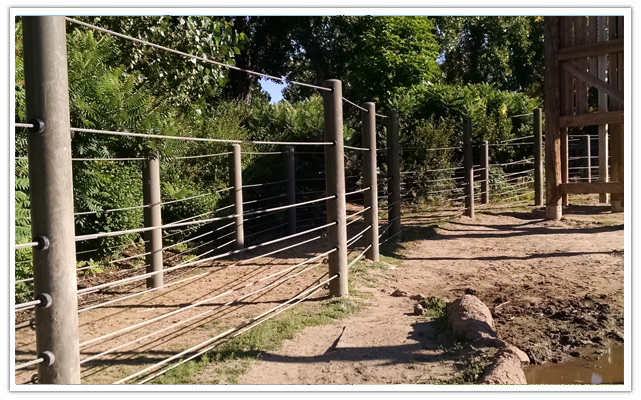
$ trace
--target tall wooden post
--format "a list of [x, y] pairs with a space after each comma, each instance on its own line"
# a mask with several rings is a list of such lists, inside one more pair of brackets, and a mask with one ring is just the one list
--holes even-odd
[[28, 154], [31, 212], [31, 227], [33, 236], [41, 245], [33, 249], [34, 294], [41, 299], [41, 304], [35, 308], [36, 348], [39, 358], [46, 352], [54, 355], [38, 365], [38, 384], [80, 384], [80, 378], [75, 246], [75, 229], [73, 211], [73, 189], [66, 40], [66, 29], [64, 16], [26, 17], [23, 20], [24, 66], [27, 120], [33, 123], [39, 121], [44, 124], [44, 129], [33, 129], [28, 136]]
[[464, 155], [464, 163], [465, 177], [464, 181], [466, 186], [465, 190], [466, 196], [465, 200], [466, 210], [466, 215], [471, 218], [474, 218], [475, 211], [474, 206], [474, 185], [473, 154], [472, 119], [468, 115], [463, 118], [463, 133]]
[[323, 91], [324, 123], [325, 141], [334, 143], [325, 147], [326, 192], [327, 196], [334, 195], [335, 198], [327, 200], [327, 223], [336, 223], [329, 227], [327, 232], [328, 244], [329, 249], [337, 249], [328, 255], [329, 271], [331, 276], [339, 275], [330, 282], [330, 295], [336, 297], [348, 295], [347, 244], [345, 187], [344, 158], [343, 126], [342, 91], [341, 81], [332, 79], [324, 81], [323, 86], [331, 89], [331, 91]]
[[543, 143], [542, 132], [542, 113], [540, 108], [536, 108], [533, 110], [534, 142], [534, 181], [535, 201], [535, 205], [539, 206], [543, 205], [543, 195], [544, 191], [543, 184], [543, 162], [542, 147]]
[[[560, 102], [556, 112], [565, 116], [573, 114], [574, 94], [574, 78], [570, 72], [563, 70], [560, 73], [560, 80], [557, 80], [560, 90]], [[569, 146], [568, 127], [563, 127], [560, 131], [561, 183], [569, 183]], [[559, 47], [563, 48], [572, 46], [572, 27], [567, 24], [572, 24], [572, 17], [562, 17], [559, 21], [557, 31], [558, 43], [557, 52]], [[569, 206], [569, 198], [567, 194], [562, 194], [562, 206]], [[554, 68], [559, 68], [558, 57]]]
[[401, 230], [401, 190], [400, 167], [399, 125], [399, 114], [397, 110], [392, 110], [389, 127], [387, 131], [388, 163], [388, 222], [390, 225], [388, 229], [390, 235], [395, 235]]
[[483, 144], [481, 148], [481, 169], [482, 173], [481, 192], [481, 204], [488, 204], [490, 195], [490, 187], [489, 183], [490, 179], [489, 166], [489, 145], [488, 141], [483, 141]]
[[[614, 182], [624, 182], [624, 125], [620, 123], [609, 125], [610, 131], [610, 149], [611, 171], [611, 180]], [[615, 86], [619, 91], [624, 91], [624, 76], [623, 71], [624, 67], [623, 56], [623, 52], [609, 54], [610, 63], [608, 76], [611, 85]], [[609, 31], [610, 39], [622, 39], [624, 35], [623, 28], [623, 16], [614, 16], [609, 18]], [[612, 212], [624, 212], [624, 193], [611, 193], [611, 208]], [[615, 101], [612, 98], [610, 104], [613, 111], [623, 110], [623, 101]]]
[[[599, 182], [609, 182], [609, 156], [608, 124], [602, 124], [598, 126], [599, 172]], [[598, 67], [597, 76], [601, 81], [606, 81], [607, 71], [607, 54], [602, 54], [598, 56]], [[606, 25], [607, 17], [603, 16], [597, 17], [598, 25], [598, 41], [601, 42], [607, 41], [607, 36]], [[607, 95], [601, 90], [599, 90], [598, 99], [598, 108], [599, 112], [608, 112], [608, 102]], [[609, 194], [605, 193], [599, 193], [599, 203], [609, 203]]]
[[[292, 205], [296, 203], [295, 182], [295, 154], [293, 146], [287, 146], [285, 149], [285, 168], [287, 184], [287, 204]], [[295, 234], [297, 230], [297, 225], [296, 221], [297, 215], [296, 207], [287, 208], [288, 230], [289, 235]]]
[[[159, 168], [159, 155], [156, 151], [148, 150], [146, 154], [146, 161], [143, 170], [143, 198], [144, 204], [149, 205], [144, 210], [143, 214], [145, 227], [158, 227], [162, 225], [161, 210], [161, 192]], [[163, 274], [159, 272], [163, 270], [162, 243], [162, 229], [158, 228], [144, 232], [145, 244], [145, 253], [151, 253], [146, 255], [147, 273], [155, 272], [156, 274], [147, 278], [147, 288], [158, 288], [163, 286]]]
[[558, 220], [562, 218], [562, 201], [559, 186], [562, 182], [561, 171], [561, 130], [559, 126], [560, 95], [559, 84], [559, 64], [557, 54], [559, 43], [559, 17], [547, 15], [544, 19], [545, 29], [545, 69], [544, 82], [546, 122], [545, 137], [545, 162], [546, 184], [546, 218]]
[[229, 164], [230, 184], [233, 191], [232, 196], [234, 207], [234, 212], [235, 216], [234, 220], [235, 234], [235, 247], [239, 249], [244, 247], [243, 201], [242, 178], [241, 148], [239, 144], [232, 144], [228, 147], [231, 153], [229, 156]]
[[368, 149], [363, 155], [363, 184], [370, 189], [364, 193], [364, 208], [370, 207], [370, 209], [364, 213], [365, 224], [371, 228], [364, 233], [365, 243], [372, 246], [365, 252], [365, 257], [375, 262], [379, 261], [378, 215], [378, 186], [377, 177], [376, 114], [375, 104], [371, 102], [367, 102], [362, 105], [368, 111], [361, 111], [362, 125], [362, 147]]

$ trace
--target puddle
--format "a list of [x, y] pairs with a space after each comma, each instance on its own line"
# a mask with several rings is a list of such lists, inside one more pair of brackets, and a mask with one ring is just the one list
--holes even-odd
[[624, 361], [623, 346], [612, 343], [608, 345], [603, 349], [588, 347], [580, 350], [579, 353], [589, 358], [575, 357], [565, 362], [556, 364], [551, 363], [542, 365], [535, 365], [527, 367], [524, 371], [528, 384], [624, 384]]

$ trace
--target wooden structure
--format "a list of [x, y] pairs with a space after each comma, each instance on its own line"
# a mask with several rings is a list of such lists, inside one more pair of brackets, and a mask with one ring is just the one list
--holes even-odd
[[[546, 202], [546, 217], [550, 219], [561, 219], [563, 206], [568, 206], [568, 194], [600, 193], [600, 202], [607, 202], [607, 194], [611, 194], [612, 211], [623, 212], [624, 144], [623, 122], [624, 118], [624, 55], [623, 16], [569, 16], [559, 17], [545, 17], [545, 115], [546, 119], [545, 140]], [[569, 183], [568, 178], [568, 128], [598, 125], [599, 139], [599, 182], [589, 183]], [[590, 87], [597, 90], [598, 104], [588, 104], [588, 94]], [[608, 177], [608, 165], [612, 176]]]

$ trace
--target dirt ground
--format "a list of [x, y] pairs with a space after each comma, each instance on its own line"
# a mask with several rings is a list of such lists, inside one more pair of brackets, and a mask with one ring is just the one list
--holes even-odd
[[[545, 221], [542, 210], [526, 207], [517, 209], [489, 208], [481, 211], [474, 220], [460, 216], [438, 226], [422, 214], [405, 214], [404, 226], [409, 228], [382, 247], [383, 268], [373, 268], [353, 279], [356, 289], [363, 294], [366, 307], [356, 315], [326, 325], [306, 328], [292, 340], [285, 341], [280, 349], [262, 353], [236, 382], [249, 384], [467, 383], [477, 379], [488, 351], [455, 343], [432, 319], [412, 314], [416, 300], [389, 295], [397, 289], [451, 301], [466, 292], [477, 295], [492, 311], [500, 337], [524, 350], [534, 362], [561, 361], [577, 347], [602, 343], [608, 339], [623, 340], [623, 214], [611, 214], [605, 205], [569, 206], [562, 221]], [[313, 242], [277, 255], [237, 265], [218, 263], [169, 275], [167, 282], [193, 277], [189, 281], [80, 314], [80, 343], [132, 326], [213, 296], [219, 296], [188, 310], [135, 329], [81, 346], [81, 360], [117, 347], [115, 351], [82, 364], [82, 383], [111, 383], [180, 352], [285, 301], [326, 278], [327, 267], [323, 265], [282, 281], [307, 265], [266, 280], [260, 278], [283, 270], [319, 253], [318, 244]], [[34, 330], [26, 327], [16, 330], [16, 363], [35, 358]], [[214, 363], [193, 377], [191, 383], [223, 382]], [[101, 293], [85, 303], [113, 298], [142, 289], [132, 286]], [[17, 372], [16, 383], [28, 383], [35, 371], [31, 369]], [[327, 297], [325, 289], [310, 299], [314, 303]], [[359, 232], [362, 228], [353, 223], [349, 232]]]
[[280, 350], [264, 355], [239, 382], [244, 384], [272, 383], [293, 384], [330, 383], [339, 384], [362, 383], [463, 383], [455, 377], [466, 373], [482, 355], [467, 348], [457, 350], [430, 322], [411, 314], [415, 302], [405, 297], [393, 297], [389, 294], [398, 288], [411, 294], [439, 297], [450, 301], [467, 292], [474, 294], [486, 303], [492, 312], [500, 337], [525, 351], [534, 363], [562, 361], [578, 347], [601, 344], [608, 339], [623, 341], [623, 214], [611, 214], [605, 206], [585, 205], [565, 208], [565, 218], [560, 221], [545, 221], [542, 209], [525, 208], [516, 210], [486, 209], [473, 220], [461, 216], [438, 228], [422, 222], [419, 216], [406, 218], [413, 227], [402, 234], [395, 250], [402, 260], [401, 266], [386, 272], [387, 279], [378, 290], [372, 290], [368, 308], [357, 317], [325, 327], [310, 327], [293, 340], [286, 342]]

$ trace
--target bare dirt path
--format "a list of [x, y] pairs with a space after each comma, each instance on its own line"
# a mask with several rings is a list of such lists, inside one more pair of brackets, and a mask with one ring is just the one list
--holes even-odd
[[500, 337], [524, 350], [535, 363], [562, 360], [577, 347], [600, 344], [607, 340], [622, 340], [623, 322], [623, 214], [611, 214], [604, 206], [574, 206], [565, 210], [566, 217], [561, 221], [545, 221], [542, 211], [530, 208], [486, 210], [474, 220], [460, 217], [439, 227], [423, 223], [419, 217], [407, 218], [414, 225], [401, 235], [394, 251], [402, 260], [402, 266], [387, 271], [370, 292], [367, 308], [357, 316], [325, 326], [307, 328], [293, 340], [286, 341], [279, 350], [263, 354], [239, 383], [249, 384], [364, 383], [417, 383], [460, 382], [461, 374], [469, 374], [482, 354], [459, 351], [426, 318], [410, 315], [416, 302], [404, 297], [390, 297], [394, 289], [452, 300], [466, 292], [475, 294], [492, 309]]

